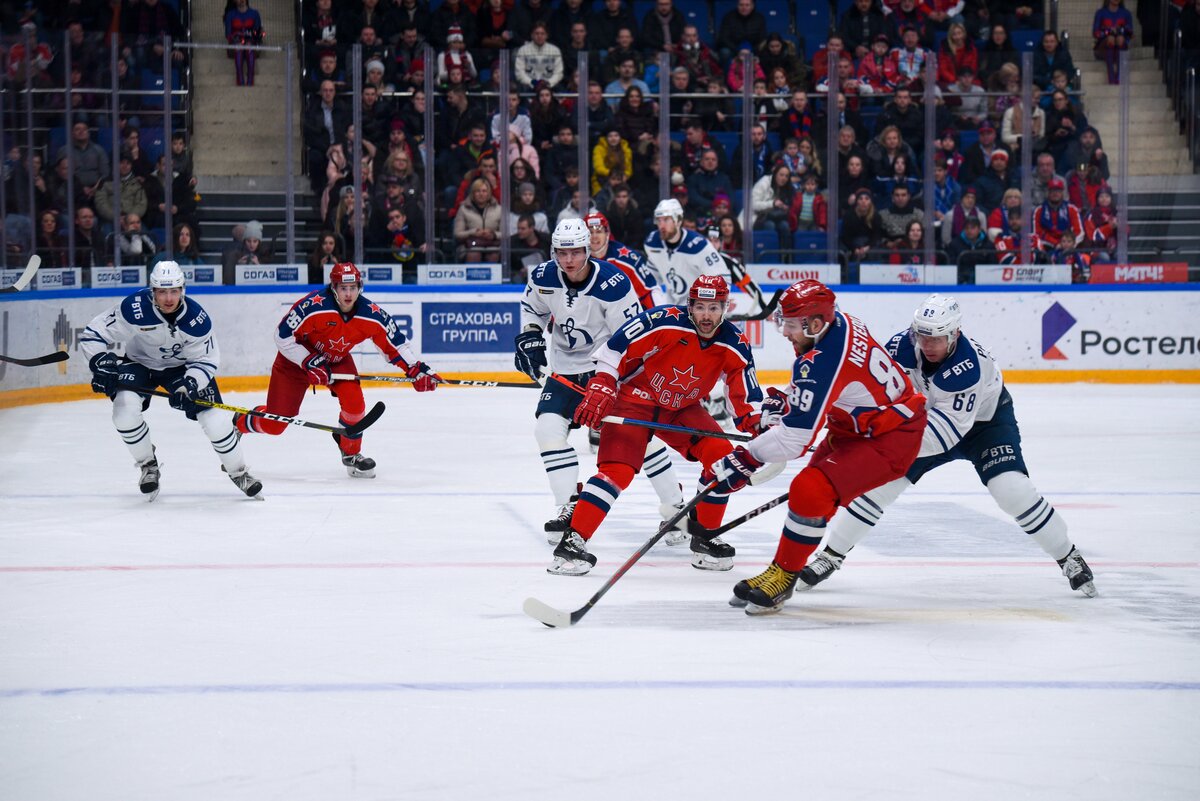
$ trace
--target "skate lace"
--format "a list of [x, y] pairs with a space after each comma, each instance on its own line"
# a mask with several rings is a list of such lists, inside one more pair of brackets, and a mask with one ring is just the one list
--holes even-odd
[[761, 590], [771, 597], [775, 597], [785, 592], [794, 581], [796, 574], [782, 568], [773, 561], [765, 571], [749, 580], [750, 585]]
[[573, 515], [576, 504], [575, 502], [571, 502], [559, 507], [557, 518], [559, 520], [569, 520]]
[[839, 566], [835, 561], [826, 555], [821, 554], [808, 565], [811, 570], [818, 575], [823, 576], [836, 570]]
[[1064, 576], [1070, 579], [1074, 578], [1083, 572], [1082, 559], [1075, 551], [1068, 555], [1063, 564], [1062, 568]]

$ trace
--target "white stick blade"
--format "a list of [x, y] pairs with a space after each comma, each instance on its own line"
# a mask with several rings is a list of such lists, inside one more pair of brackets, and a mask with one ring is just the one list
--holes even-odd
[[769, 463], [752, 475], [750, 483], [755, 486], [763, 484], [778, 476], [784, 469], [787, 465], [787, 462], [777, 462], [773, 463]]
[[549, 627], [558, 628], [565, 628], [571, 626], [570, 614], [554, 608], [535, 598], [529, 597], [524, 601], [523, 611], [529, 616]]

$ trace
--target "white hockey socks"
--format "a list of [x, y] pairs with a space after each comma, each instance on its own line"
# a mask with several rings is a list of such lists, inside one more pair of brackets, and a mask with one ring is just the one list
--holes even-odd
[[1039, 493], [1029, 477], [1020, 472], [1010, 471], [996, 476], [987, 484], [987, 488], [1000, 508], [1015, 519], [1018, 525], [1037, 542], [1046, 553], [1057, 561], [1064, 559], [1070, 552], [1072, 547], [1068, 536], [1066, 523], [1053, 507]]
[[246, 464], [240, 446], [240, 437], [233, 425], [231, 416], [226, 412], [211, 408], [197, 413], [197, 420], [209, 439], [227, 473], [232, 477], [246, 472]]
[[869, 534], [882, 517], [886, 508], [892, 504], [905, 490], [913, 485], [907, 478], [901, 477], [854, 499], [846, 508], [846, 514], [838, 516], [830, 527], [825, 546], [839, 554], [845, 555], [865, 537]]
[[684, 501], [681, 486], [667, 448], [654, 438], [650, 440], [642, 470], [652, 485], [660, 501], [660, 506], [681, 507]]
[[136, 463], [140, 465], [150, 460], [154, 455], [153, 445], [151, 441], [149, 428], [144, 419], [141, 410], [142, 398], [134, 392], [120, 391], [115, 394], [112, 404], [112, 421]]
[[556, 506], [563, 506], [569, 503], [577, 488], [579, 465], [576, 450], [566, 441], [570, 423], [567, 419], [555, 414], [542, 414], [536, 420], [534, 433]]

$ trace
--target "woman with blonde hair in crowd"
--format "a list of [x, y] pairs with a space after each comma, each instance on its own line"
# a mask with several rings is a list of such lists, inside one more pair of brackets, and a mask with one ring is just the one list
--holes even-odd
[[472, 182], [467, 198], [459, 208], [454, 220], [453, 232], [456, 243], [456, 259], [461, 262], [496, 261], [499, 257], [499, 252], [496, 248], [499, 237], [502, 211], [500, 205], [493, 196], [490, 184], [481, 177]]
[[[1019, 159], [1021, 144], [1024, 112], [1022, 103], [1018, 101], [1012, 104], [1004, 111], [1000, 131], [1001, 141], [1012, 151], [1014, 159]], [[1046, 117], [1045, 112], [1040, 106], [1041, 89], [1033, 87], [1033, 111], [1030, 122], [1033, 145], [1032, 151], [1035, 155], [1045, 148], [1045, 127]]]

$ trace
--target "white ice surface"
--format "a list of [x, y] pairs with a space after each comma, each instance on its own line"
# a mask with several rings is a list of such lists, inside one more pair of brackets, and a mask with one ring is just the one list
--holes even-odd
[[[364, 452], [380, 462], [374, 482], [347, 478], [327, 434], [299, 429], [242, 440], [252, 469], [265, 485], [265, 503], [244, 499], [223, 474], [199, 427], [156, 400], [148, 415], [163, 471], [159, 500], [143, 503], [130, 457], [114, 431], [105, 400], [0, 410], [0, 501], [0, 800], [312, 799], [1060, 799], [1200, 799], [1200, 447], [1198, 386], [1013, 386], [1033, 481], [1060, 512], [1096, 573], [1097, 599], [1071, 592], [1056, 565], [997, 509], [965, 463], [942, 467], [900, 500], [835, 577], [770, 619], [752, 619], [725, 604], [733, 583], [762, 569], [774, 551], [783, 512], [779, 508], [728, 535], [739, 551], [735, 570], [720, 575], [691, 569], [686, 548], [656, 547], [576, 627], [550, 631], [520, 612], [530, 594], [566, 611], [579, 607], [656, 528], [658, 502], [642, 477], [624, 494], [591, 545], [600, 565], [584, 579], [548, 576], [550, 549], [540, 528], [552, 506], [531, 430], [535, 395], [524, 390], [367, 390], [390, 407], [366, 438]], [[785, 491], [793, 471], [733, 497], [729, 518]], [[305, 400], [307, 419], [334, 421], [335, 403], [325, 393]], [[242, 393], [226, 401], [250, 406], [258, 398]], [[687, 487], [695, 482], [694, 466], [681, 467]]]

